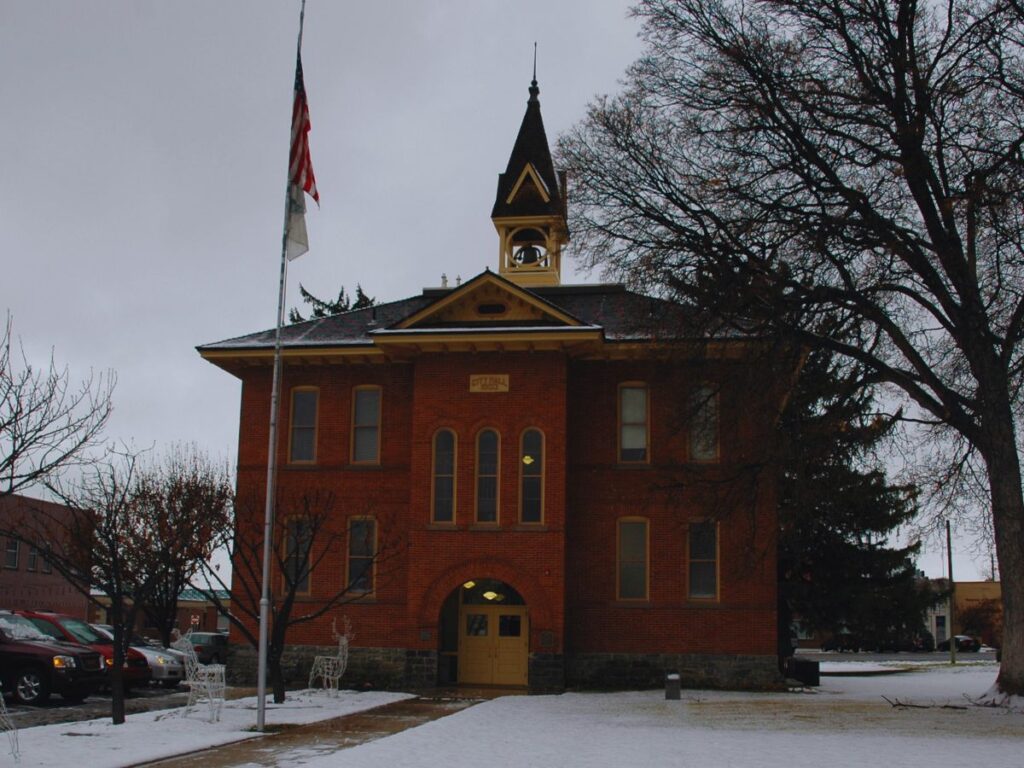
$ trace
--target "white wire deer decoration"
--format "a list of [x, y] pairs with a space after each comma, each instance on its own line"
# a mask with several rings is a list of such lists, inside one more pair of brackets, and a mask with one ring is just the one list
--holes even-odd
[[319, 655], [315, 657], [309, 676], [308, 687], [312, 689], [315, 681], [319, 678], [324, 688], [330, 692], [334, 693], [338, 691], [340, 680], [346, 670], [349, 654], [349, 646], [354, 636], [351, 630], [351, 623], [347, 616], [342, 618], [343, 624], [343, 633], [337, 633], [336, 619], [332, 619], [332, 635], [338, 644], [337, 653], [333, 656]]

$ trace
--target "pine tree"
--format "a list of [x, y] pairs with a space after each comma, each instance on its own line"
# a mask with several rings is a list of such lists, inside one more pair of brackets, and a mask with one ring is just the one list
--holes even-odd
[[874, 450], [894, 426], [894, 418], [876, 414], [874, 390], [862, 383], [856, 372], [841, 368], [836, 358], [825, 350], [811, 353], [781, 420], [784, 466], [780, 492], [779, 585], [780, 649], [788, 650], [791, 620], [797, 620], [805, 631], [849, 636], [851, 644], [866, 647], [897, 647], [912, 640], [924, 630], [924, 611], [937, 600], [919, 576], [914, 561], [920, 545], [889, 547], [889, 536], [918, 513], [917, 490], [914, 486], [892, 484]]
[[[322, 318], [348, 311], [362, 309], [376, 305], [376, 298], [367, 296], [359, 284], [357, 284], [355, 301], [352, 301], [346, 292], [344, 286], [340, 288], [338, 296], [334, 301], [319, 299], [308, 291], [300, 284], [299, 289], [303, 302], [313, 307], [309, 319]], [[304, 322], [307, 318], [303, 317], [297, 308], [291, 308], [288, 315], [289, 323], [295, 323]]]

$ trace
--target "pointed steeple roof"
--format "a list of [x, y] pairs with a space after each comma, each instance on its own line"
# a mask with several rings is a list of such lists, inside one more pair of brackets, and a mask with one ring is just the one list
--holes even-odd
[[[505, 172], [499, 175], [496, 199], [492, 212], [492, 218], [516, 216], [561, 215], [564, 211], [558, 176], [555, 171], [541, 115], [537, 80], [533, 79], [530, 86], [527, 107]], [[520, 184], [524, 171], [530, 166], [545, 188], [536, 194], [511, 195]]]

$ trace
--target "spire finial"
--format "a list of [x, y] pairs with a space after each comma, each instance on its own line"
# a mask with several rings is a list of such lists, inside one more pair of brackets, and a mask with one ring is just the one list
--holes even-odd
[[530, 96], [529, 101], [536, 102], [539, 91], [537, 80], [536, 68], [537, 62], [537, 44], [535, 40], [534, 45], [533, 72], [533, 76], [529, 90]]

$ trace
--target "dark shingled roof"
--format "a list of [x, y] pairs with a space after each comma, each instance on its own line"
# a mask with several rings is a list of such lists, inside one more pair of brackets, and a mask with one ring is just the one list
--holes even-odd
[[[498, 187], [492, 217], [547, 215], [560, 215], [564, 210], [558, 180], [551, 156], [537, 97], [539, 90], [535, 79], [529, 88], [530, 95], [526, 111], [505, 172], [499, 175]], [[509, 205], [506, 201], [527, 163], [532, 163], [546, 186], [550, 199], [546, 205], [540, 197], [526, 196]]]
[[[594, 285], [565, 285], [522, 289], [587, 325], [601, 327], [608, 341], [654, 341], [660, 339], [696, 338], [705, 336], [691, 311], [676, 304], [629, 291], [622, 284], [598, 284]], [[373, 345], [371, 333], [393, 327], [404, 319], [460, 288], [431, 288], [414, 297], [282, 327], [282, 345], [286, 348], [308, 348], [350, 345]], [[200, 351], [257, 349], [273, 347], [275, 330], [271, 329], [201, 346]], [[484, 327], [502, 328], [505, 324], [489, 321]], [[538, 328], [551, 328], [551, 323], [537, 323]]]

